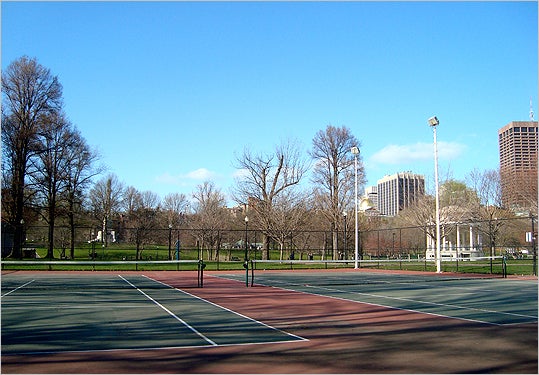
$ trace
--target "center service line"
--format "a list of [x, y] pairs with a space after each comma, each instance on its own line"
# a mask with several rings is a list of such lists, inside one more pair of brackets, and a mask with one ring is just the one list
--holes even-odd
[[122, 276], [117, 275], [122, 279], [142, 294], [165, 311], [174, 318], [183, 324], [189, 329], [210, 344], [214, 346], [218, 346], [218, 344], [201, 333], [182, 319], [176, 315], [164, 306], [158, 302], [150, 296], [133, 284]]
[[1, 296], [2, 297], [6, 296], [26, 286], [35, 281], [35, 280], [36, 279], [32, 280], [22, 285], [21, 285], [14, 289], [6, 293]]

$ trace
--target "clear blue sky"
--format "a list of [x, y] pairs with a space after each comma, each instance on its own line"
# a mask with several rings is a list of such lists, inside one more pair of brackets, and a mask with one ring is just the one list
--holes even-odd
[[66, 113], [91, 145], [99, 149], [103, 161], [125, 184], [164, 195], [171, 192], [191, 193], [203, 180], [211, 180], [227, 194], [233, 182], [234, 159], [246, 146], [255, 151], [269, 151], [283, 139], [298, 138], [307, 153], [315, 133], [330, 124], [349, 127], [360, 142], [369, 186], [387, 174], [404, 171], [424, 174], [430, 187], [433, 180], [432, 132], [426, 120], [435, 114], [440, 120], [438, 130], [440, 177], [451, 176], [462, 181], [471, 170], [497, 169], [499, 163], [497, 130], [512, 120], [529, 120], [530, 99], [537, 114], [538, 67], [537, 2], [112, 2], [2, 2], [2, 69], [22, 55], [35, 57], [63, 83]]

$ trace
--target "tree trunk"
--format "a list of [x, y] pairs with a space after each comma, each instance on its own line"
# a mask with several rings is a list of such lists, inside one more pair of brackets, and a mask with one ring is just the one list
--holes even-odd
[[48, 214], [48, 239], [47, 258], [49, 259], [53, 259], [54, 257], [53, 248], [54, 250], [54, 240], [55, 212], [56, 200], [52, 197], [50, 203], [49, 201]]
[[72, 201], [70, 201], [69, 206], [69, 212], [68, 217], [69, 221], [70, 237], [70, 259], [74, 259], [75, 238], [75, 227], [73, 210], [73, 205]]
[[332, 232], [333, 253], [333, 260], [337, 260], [338, 258], [338, 233], [337, 228], [334, 228]]
[[21, 171], [13, 177], [12, 187], [15, 197], [15, 217], [13, 225], [15, 229], [14, 238], [14, 246], [13, 248], [12, 257], [18, 259], [22, 259], [23, 253], [22, 248], [24, 241], [24, 225], [23, 221], [24, 203], [24, 177], [17, 179], [17, 176], [21, 174]]
[[263, 235], [263, 244], [262, 259], [265, 260], [270, 260], [270, 251], [269, 249], [270, 245], [269, 236], [265, 235]]

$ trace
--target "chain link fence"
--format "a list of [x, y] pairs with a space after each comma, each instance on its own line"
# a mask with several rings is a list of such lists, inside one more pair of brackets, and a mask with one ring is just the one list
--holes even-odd
[[[240, 261], [247, 255], [248, 259], [301, 260], [351, 260], [356, 258], [355, 232], [353, 228], [336, 232], [321, 230], [294, 231], [278, 240], [266, 237], [262, 231], [249, 228], [243, 229], [148, 228], [122, 228], [108, 229], [105, 237], [98, 227], [75, 227], [74, 252], [71, 251], [71, 233], [68, 227], [57, 227], [55, 231], [54, 259], [148, 260], [185, 259], [202, 259], [210, 261]], [[477, 256], [506, 256], [510, 259], [523, 259], [534, 257], [535, 228], [530, 217], [525, 217], [484, 222], [453, 223], [442, 226], [441, 258], [463, 258]], [[359, 229], [357, 251], [359, 259], [410, 259], [433, 258], [435, 243], [427, 234], [433, 232], [431, 227], [402, 227], [398, 228], [378, 228], [366, 230]], [[48, 226], [32, 226], [27, 229], [23, 248], [23, 256], [41, 258], [47, 255]], [[333, 248], [333, 235], [337, 236], [337, 248]], [[3, 257], [9, 256], [3, 249]]]

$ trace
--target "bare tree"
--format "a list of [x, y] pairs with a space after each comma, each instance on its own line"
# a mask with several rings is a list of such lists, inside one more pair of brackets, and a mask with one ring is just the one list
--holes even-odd
[[[401, 220], [405, 223], [420, 228], [423, 233], [433, 241], [436, 242], [436, 229], [434, 225], [435, 221], [435, 200], [433, 196], [429, 195], [425, 195], [415, 200], [409, 207], [400, 212], [399, 216], [399, 220]], [[440, 222], [443, 226], [444, 219], [442, 217], [442, 209], [440, 212]]]
[[273, 210], [272, 215], [267, 219], [272, 223], [268, 227], [268, 235], [278, 243], [280, 248], [280, 260], [283, 260], [283, 253], [286, 242], [289, 241], [292, 247], [294, 237], [298, 235], [300, 229], [306, 222], [308, 214], [306, 198], [303, 194], [297, 192], [292, 189], [288, 189], [276, 198], [273, 203]]
[[67, 214], [70, 231], [70, 258], [74, 259], [75, 237], [76, 215], [81, 213], [85, 193], [90, 183], [92, 178], [102, 172], [103, 167], [96, 167], [95, 164], [99, 157], [98, 153], [90, 148], [81, 134], [77, 129], [73, 129], [72, 132], [71, 146], [66, 156], [67, 170], [67, 182], [64, 197], [65, 197]]
[[274, 153], [262, 154], [255, 154], [246, 148], [240, 156], [236, 157], [236, 167], [244, 171], [244, 175], [236, 180], [236, 184], [233, 195], [235, 201], [247, 207], [253, 220], [249, 221], [257, 224], [263, 235], [263, 259], [269, 259], [269, 234], [272, 224], [271, 220], [274, 200], [290, 188], [299, 184], [308, 168], [300, 153], [300, 147], [294, 142], [288, 141], [277, 146]]
[[150, 242], [155, 232], [158, 228], [159, 199], [157, 195], [150, 191], [138, 192], [134, 187], [129, 187], [125, 190], [124, 197], [124, 203], [126, 210], [127, 221], [132, 239], [136, 245], [136, 259], [139, 260], [146, 244]]
[[[347, 127], [335, 127], [329, 124], [325, 130], [320, 130], [313, 139], [311, 155], [315, 163], [312, 180], [315, 185], [315, 194], [318, 207], [324, 214], [329, 222], [332, 230], [332, 237], [334, 260], [338, 258], [338, 233], [342, 211], [349, 206], [353, 195], [355, 171], [351, 170], [354, 163], [351, 147], [359, 147], [360, 143]], [[362, 185], [364, 181], [364, 170], [359, 156], [358, 165], [358, 183]]]
[[102, 241], [105, 247], [108, 246], [107, 231], [108, 223], [113, 214], [117, 213], [121, 205], [125, 188], [123, 183], [119, 181], [118, 177], [113, 174], [109, 174], [109, 175], [98, 181], [90, 191], [89, 196], [94, 213], [100, 220], [102, 224]]
[[35, 153], [40, 129], [44, 118], [60, 110], [62, 106], [62, 87], [57, 78], [51, 74], [50, 70], [39, 64], [36, 59], [31, 59], [25, 56], [11, 63], [2, 74], [2, 134], [3, 164], [6, 164], [11, 183], [10, 192], [12, 198], [7, 200], [12, 206], [8, 209], [10, 223], [15, 228], [13, 257], [22, 258], [22, 244], [24, 228], [23, 214], [25, 203], [25, 191], [27, 170], [29, 161]]
[[167, 223], [173, 227], [178, 227], [181, 223], [181, 215], [187, 212], [189, 206], [189, 202], [186, 195], [181, 193], [172, 193], [165, 196], [163, 200], [162, 207], [166, 214]]
[[505, 219], [514, 216], [512, 212], [503, 208], [501, 181], [499, 170], [487, 170], [482, 172], [475, 169], [469, 174], [468, 179], [469, 183], [477, 193], [478, 199], [477, 203], [474, 208], [475, 215], [481, 223], [479, 230], [489, 238], [490, 256], [494, 255], [497, 240], [500, 230], [506, 223]]
[[169, 230], [169, 260], [172, 260], [172, 249], [171, 245], [172, 237], [172, 228], [178, 228], [184, 223], [185, 215], [189, 207], [189, 202], [185, 194], [177, 193], [172, 193], [165, 196], [162, 205]]
[[40, 207], [43, 211], [43, 217], [48, 225], [48, 237], [47, 258], [53, 258], [55, 221], [58, 215], [62, 196], [67, 189], [69, 172], [68, 156], [71, 150], [74, 146], [74, 142], [72, 127], [65, 117], [63, 113], [57, 112], [47, 116], [47, 119], [43, 121], [42, 131], [40, 131], [39, 144], [40, 151], [35, 158], [31, 159], [29, 171], [29, 180], [31, 181], [33, 189], [37, 193]]
[[226, 224], [228, 217], [226, 207], [226, 201], [224, 196], [220, 190], [216, 188], [213, 182], [205, 181], [204, 183], [197, 186], [193, 196], [196, 202], [194, 206], [194, 219], [191, 225], [196, 229], [195, 234], [200, 244], [201, 248], [207, 247], [208, 251], [208, 259], [213, 259], [212, 249], [218, 249], [220, 241], [220, 231]]

